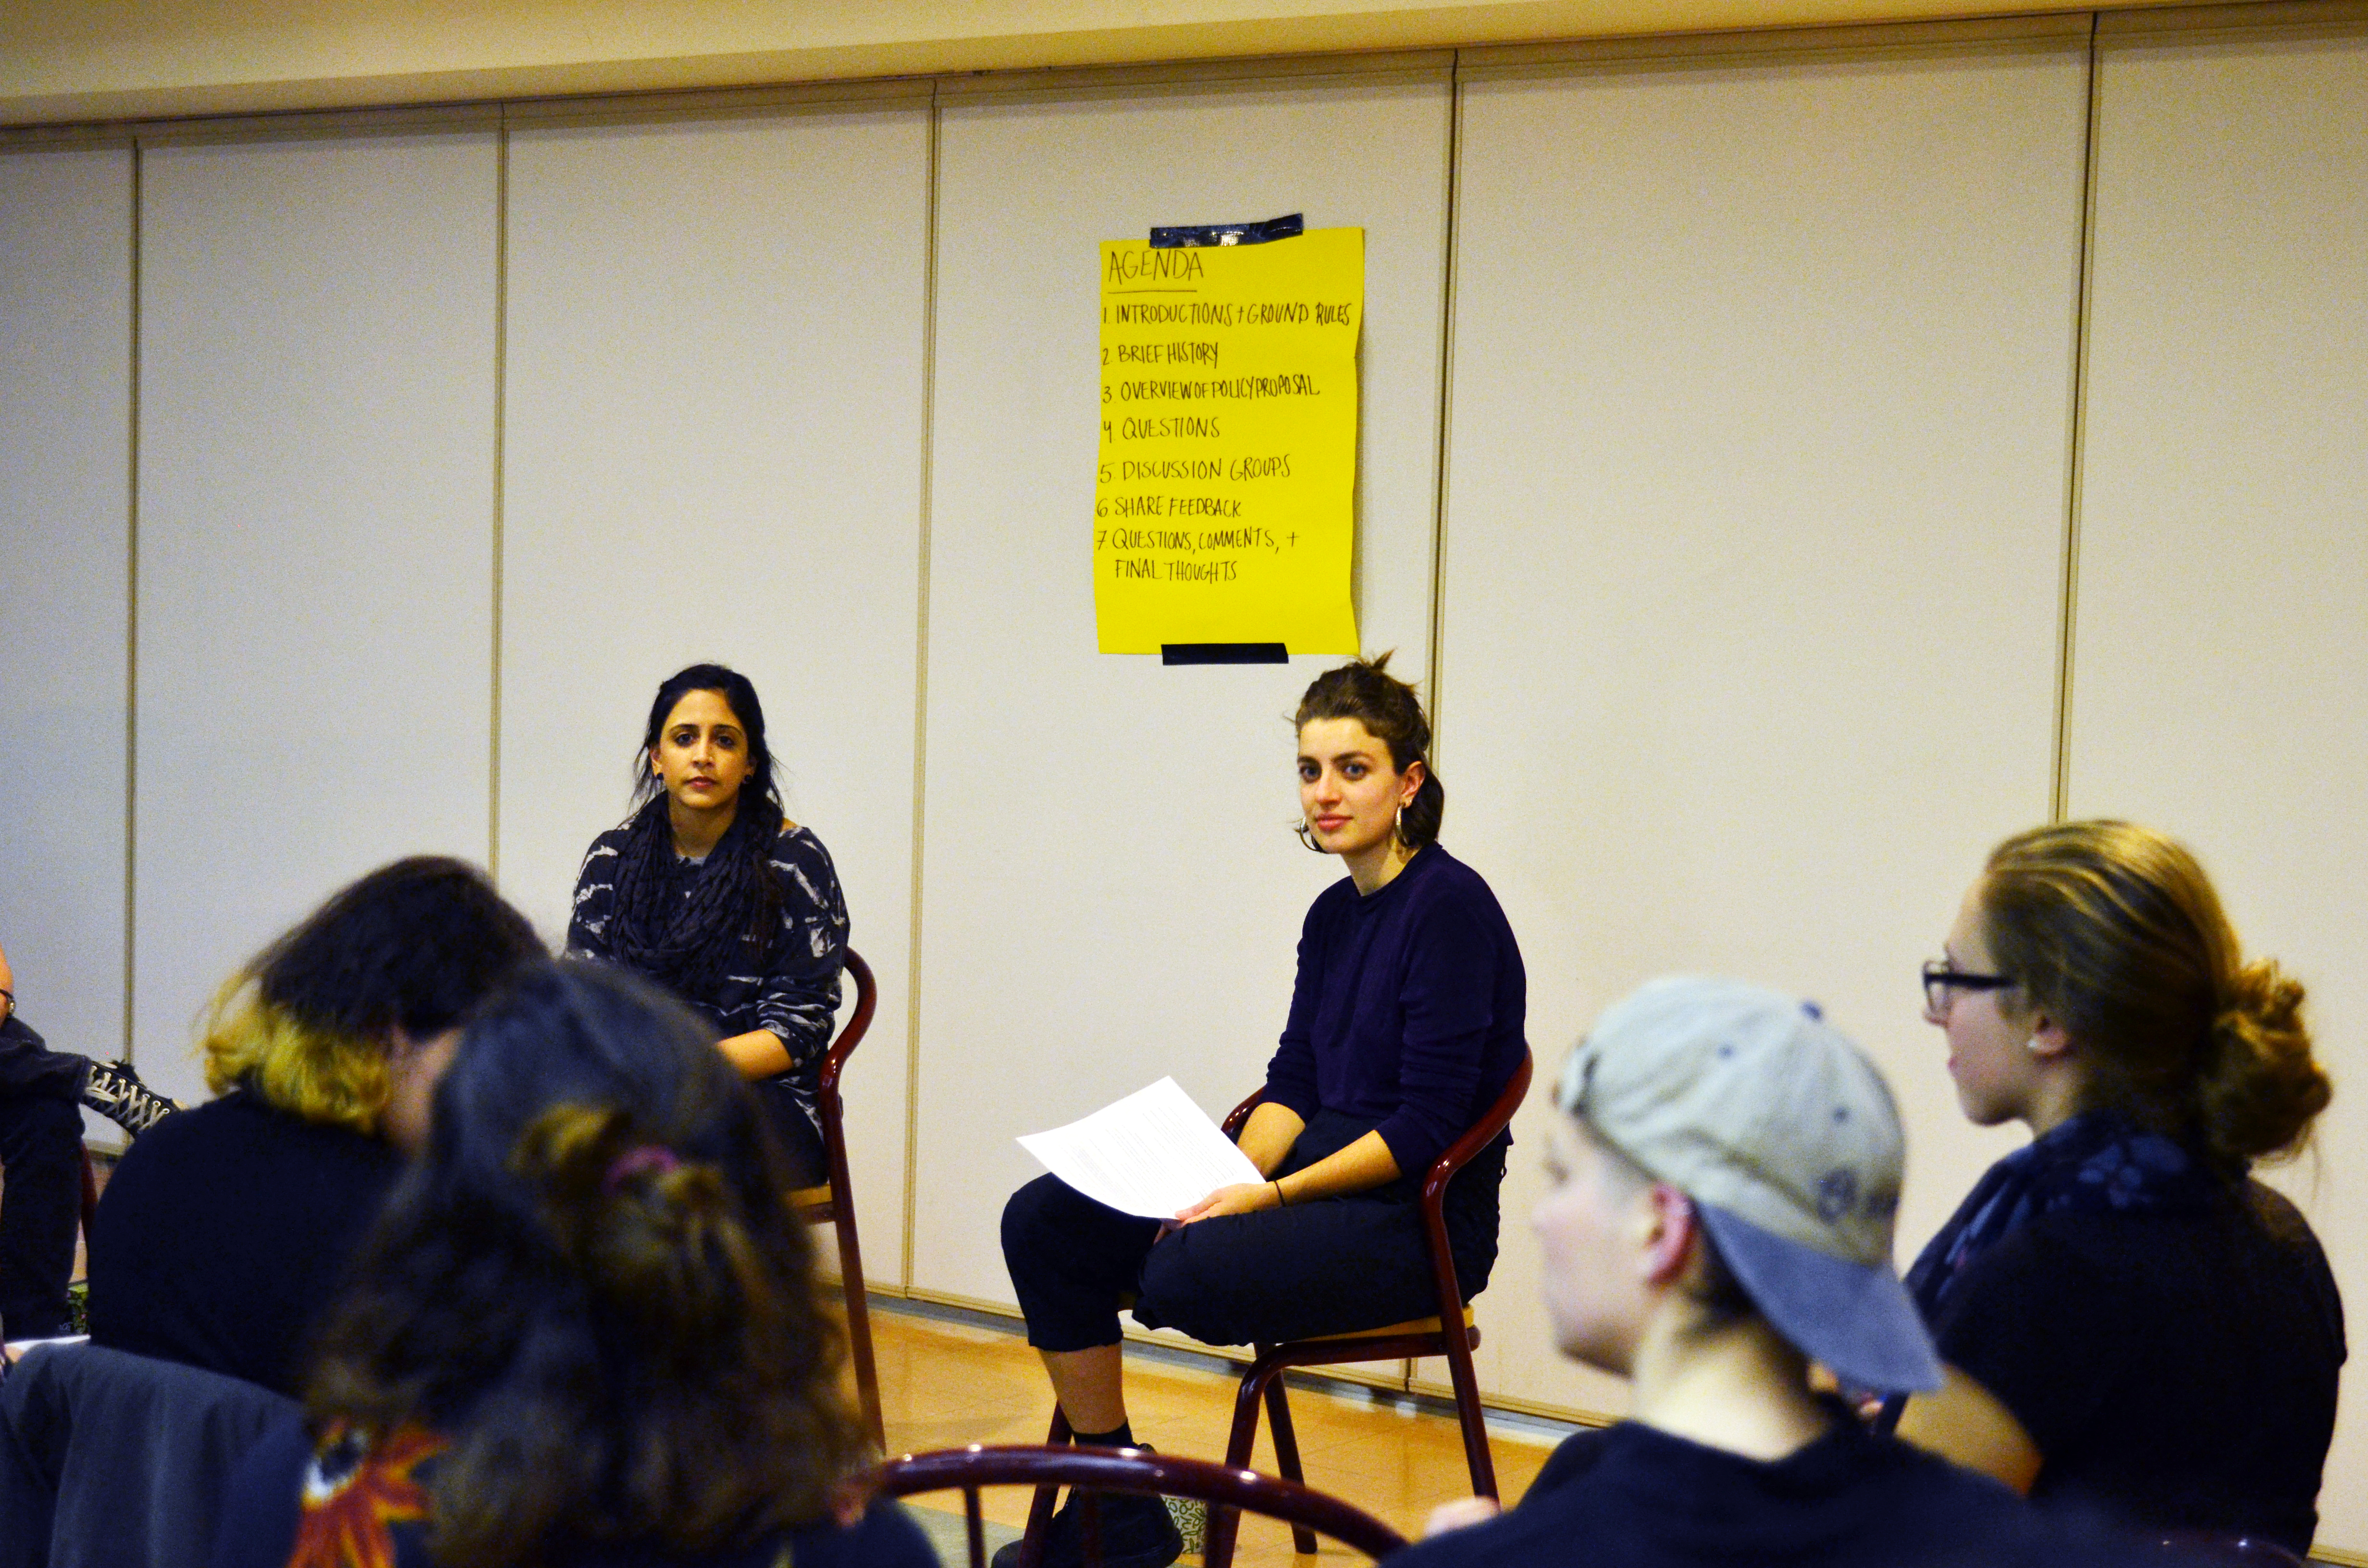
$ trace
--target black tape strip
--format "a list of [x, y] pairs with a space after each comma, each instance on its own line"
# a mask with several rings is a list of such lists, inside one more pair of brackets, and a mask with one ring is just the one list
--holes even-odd
[[1304, 214], [1292, 213], [1258, 222], [1159, 227], [1150, 229], [1149, 245], [1153, 248], [1188, 248], [1262, 244], [1301, 235], [1304, 232]]
[[1289, 659], [1286, 645], [1281, 642], [1222, 642], [1218, 643], [1166, 643], [1162, 645], [1162, 661], [1165, 665], [1211, 665], [1287, 664]]

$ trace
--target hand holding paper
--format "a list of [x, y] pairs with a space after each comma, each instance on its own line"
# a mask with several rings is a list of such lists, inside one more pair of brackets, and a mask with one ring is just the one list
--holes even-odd
[[1054, 1175], [1084, 1195], [1121, 1211], [1150, 1219], [1168, 1221], [1224, 1186], [1262, 1183], [1260, 1172], [1169, 1076], [1074, 1123], [1017, 1140], [1020, 1145]]

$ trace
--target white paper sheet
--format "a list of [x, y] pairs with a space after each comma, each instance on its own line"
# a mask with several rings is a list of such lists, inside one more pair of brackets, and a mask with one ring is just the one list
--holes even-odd
[[1017, 1139], [1022, 1147], [1056, 1176], [1081, 1193], [1122, 1212], [1167, 1221], [1224, 1185], [1264, 1181], [1255, 1166], [1170, 1076], [1066, 1126]]

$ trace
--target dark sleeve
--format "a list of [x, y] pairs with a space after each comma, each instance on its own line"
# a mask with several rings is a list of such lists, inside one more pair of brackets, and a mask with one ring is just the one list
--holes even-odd
[[1285, 1028], [1267, 1072], [1266, 1098], [1291, 1109], [1304, 1124], [1320, 1107], [1312, 1041], [1314, 1023], [1319, 1007], [1324, 982], [1320, 915], [1326, 902], [1321, 895], [1305, 916], [1298, 947], [1294, 988]]
[[757, 1004], [757, 1025], [780, 1038], [795, 1070], [805, 1068], [825, 1052], [834, 1033], [850, 921], [829, 853], [809, 830], [798, 829], [777, 838], [771, 862], [781, 893], [783, 927], [774, 949]]
[[587, 850], [576, 881], [565, 947], [568, 956], [606, 960], [612, 954], [605, 931], [614, 908], [616, 871], [619, 862], [620, 834], [613, 830], [597, 836]]
[[1497, 973], [1505, 960], [1494, 926], [1466, 894], [1456, 889], [1421, 913], [1408, 942], [1406, 970], [1401, 991], [1405, 1032], [1399, 1053], [1399, 1107], [1378, 1129], [1403, 1176], [1422, 1172], [1465, 1130], [1474, 1117], [1482, 1060], [1493, 1022]]
[[1953, 1290], [1933, 1337], [1941, 1358], [1980, 1384], [2011, 1413], [2044, 1457], [2066, 1449], [2093, 1420], [2109, 1392], [2124, 1373], [2124, 1361], [2135, 1340], [2127, 1292], [2111, 1271], [2056, 1234], [2044, 1218], [2009, 1235], [1969, 1266]]
[[210, 1561], [211, 1568], [285, 1568], [293, 1551], [300, 1522], [302, 1477], [313, 1449], [301, 1418], [291, 1415], [267, 1430], [236, 1468], [226, 1489]]

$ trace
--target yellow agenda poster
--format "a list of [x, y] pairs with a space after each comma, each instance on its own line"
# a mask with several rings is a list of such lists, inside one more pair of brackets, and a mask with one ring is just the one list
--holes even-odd
[[1291, 653], [1353, 654], [1360, 650], [1350, 591], [1363, 275], [1363, 231], [1329, 228], [1265, 244], [1157, 250], [1140, 241], [1102, 244], [1101, 403], [1093, 551], [1099, 649], [1105, 653], [1160, 653], [1164, 644], [1281, 642]]

